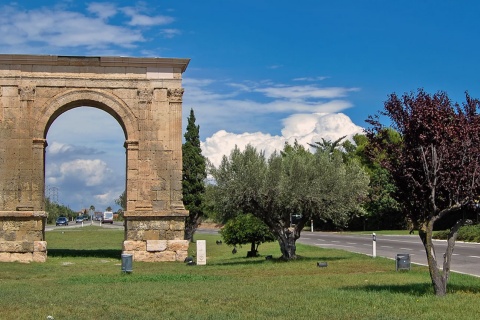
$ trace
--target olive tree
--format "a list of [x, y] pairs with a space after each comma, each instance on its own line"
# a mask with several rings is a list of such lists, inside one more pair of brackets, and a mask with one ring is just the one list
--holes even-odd
[[[287, 144], [282, 152], [275, 152], [267, 159], [262, 152], [249, 145], [242, 152], [236, 147], [228, 157], [224, 156], [218, 168], [212, 167], [211, 173], [215, 180], [215, 194], [214, 198], [215, 208], [221, 215], [231, 215], [251, 213], [266, 224], [279, 243], [283, 259], [296, 259], [296, 249], [295, 242], [299, 238], [305, 223], [314, 217], [325, 217], [337, 223], [344, 223], [352, 211], [360, 210], [360, 206], [367, 193], [368, 183], [368, 176], [355, 161], [345, 163], [341, 155], [320, 150], [312, 154], [303, 147], [296, 143], [292, 146]], [[293, 225], [292, 215], [300, 217]]]

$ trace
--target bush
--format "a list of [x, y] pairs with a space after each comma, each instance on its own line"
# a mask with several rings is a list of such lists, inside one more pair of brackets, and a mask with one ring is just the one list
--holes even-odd
[[255, 257], [258, 253], [258, 247], [261, 243], [274, 241], [275, 238], [266, 225], [259, 219], [251, 214], [239, 214], [238, 216], [228, 221], [220, 231], [221, 236], [226, 244], [236, 246], [246, 244], [251, 244], [251, 250], [248, 254], [248, 257]]
[[[472, 242], [480, 242], [480, 225], [471, 225], [467, 226], [464, 226], [459, 229], [457, 240], [459, 241]], [[436, 239], [441, 239], [446, 240], [450, 231], [451, 230], [445, 230], [441, 231], [435, 232], [433, 238]]]

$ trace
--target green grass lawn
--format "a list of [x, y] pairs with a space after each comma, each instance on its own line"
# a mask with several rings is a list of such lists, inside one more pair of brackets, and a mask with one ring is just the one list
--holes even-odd
[[[124, 231], [88, 226], [74, 229], [58, 229], [46, 233], [48, 245], [48, 259], [46, 263], [0, 263], [0, 319], [46, 319], [50, 315], [56, 319], [287, 319], [473, 319], [479, 316], [480, 279], [458, 274], [451, 274], [448, 296], [441, 298], [434, 297], [427, 268], [413, 265], [411, 271], [396, 272], [394, 261], [335, 250], [319, 248], [298, 244], [297, 252], [302, 258], [286, 263], [274, 258], [280, 256], [277, 243], [262, 244], [259, 249], [262, 257], [245, 259], [249, 246], [241, 247], [234, 256], [231, 247], [214, 244], [221, 236], [197, 234], [194, 238], [207, 240], [207, 266], [189, 266], [183, 263], [147, 263], [133, 262], [133, 273], [122, 274], [120, 257]], [[318, 261], [327, 261], [328, 267], [319, 269], [316, 265]], [[266, 260], [264, 255], [273, 255], [274, 259]], [[191, 244], [192, 255], [196, 244]]]

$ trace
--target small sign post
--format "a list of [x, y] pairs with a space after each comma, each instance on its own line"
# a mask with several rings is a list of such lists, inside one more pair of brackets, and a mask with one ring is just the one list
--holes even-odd
[[376, 235], [374, 232], [372, 236], [373, 240], [372, 254], [372, 258], [373, 256], [375, 259], [376, 255]]

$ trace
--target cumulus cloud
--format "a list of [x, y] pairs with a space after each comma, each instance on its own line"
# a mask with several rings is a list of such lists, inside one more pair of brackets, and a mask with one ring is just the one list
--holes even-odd
[[328, 114], [330, 113], [314, 113], [312, 114], [295, 114], [290, 116], [283, 120], [284, 127], [280, 136], [260, 132], [236, 134], [221, 130], [217, 132], [205, 140], [202, 144], [202, 152], [216, 167], [220, 164], [223, 156], [228, 155], [235, 146], [242, 150], [249, 144], [255, 147], [259, 150], [263, 150], [268, 158], [275, 150], [279, 151], [282, 150], [286, 142], [292, 144], [296, 141], [308, 148], [310, 143], [312, 144], [323, 139], [333, 141], [343, 136], [351, 139], [355, 134], [363, 132], [363, 128], [354, 124], [349, 117], [342, 113]]
[[348, 99], [349, 94], [357, 92], [359, 88], [320, 85], [313, 81], [324, 81], [327, 77], [302, 77], [292, 81], [309, 81], [306, 85], [293, 85], [277, 83], [270, 80], [235, 82], [226, 80], [216, 81], [209, 79], [185, 79], [184, 84], [185, 89], [184, 100], [184, 118], [187, 119], [190, 108], [194, 108], [197, 123], [201, 125], [201, 132], [207, 136], [202, 145], [202, 152], [215, 166], [219, 165], [223, 156], [228, 154], [236, 146], [242, 149], [249, 144], [264, 152], [268, 156], [276, 150], [282, 150], [286, 142], [293, 144], [295, 140], [308, 147], [308, 143], [313, 143], [324, 139], [333, 141], [343, 136], [351, 137], [355, 134], [363, 132], [363, 128], [354, 124], [342, 111], [353, 106]]
[[202, 131], [207, 137], [218, 131], [227, 128], [230, 132], [238, 134], [244, 132], [255, 132], [261, 129], [268, 132], [280, 131], [280, 119], [293, 114], [302, 113], [306, 114], [317, 113], [338, 113], [353, 106], [348, 99], [348, 95], [359, 90], [358, 88], [320, 86], [315, 84], [301, 85], [291, 85], [275, 83], [269, 80], [256, 82], [250, 81], [239, 83], [226, 80], [220, 81], [209, 79], [185, 79], [184, 84], [185, 89], [184, 100], [184, 120], [188, 117], [189, 108], [194, 108], [198, 122], [208, 131]]
[[97, 159], [92, 160], [82, 159], [78, 159], [54, 165], [48, 168], [46, 173], [47, 177], [47, 184], [58, 185], [69, 179], [72, 179], [85, 185], [86, 186], [94, 186], [102, 184], [112, 173], [112, 170], [108, 168], [106, 163], [104, 161]]
[[211, 163], [217, 166], [221, 163], [222, 157], [225, 155], [229, 155], [231, 150], [233, 150], [235, 146], [242, 150], [249, 144], [255, 147], [259, 150], [264, 150], [268, 156], [276, 150], [282, 150], [286, 140], [282, 137], [278, 136], [273, 136], [267, 133], [260, 132], [236, 134], [228, 132], [224, 130], [220, 130], [204, 141], [201, 146], [203, 155], [209, 159]]

